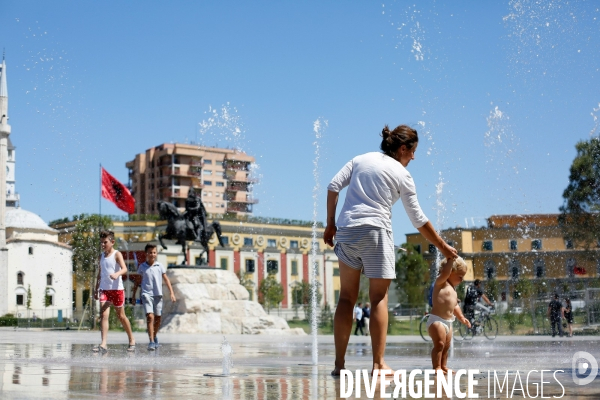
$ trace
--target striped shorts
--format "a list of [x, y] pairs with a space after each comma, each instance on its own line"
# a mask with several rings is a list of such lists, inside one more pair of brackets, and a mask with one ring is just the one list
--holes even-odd
[[368, 278], [396, 279], [395, 266], [395, 258], [393, 232], [384, 228], [367, 225], [360, 226], [346, 227], [338, 228], [335, 238], [336, 240], [334, 251], [340, 261], [354, 269], [362, 270], [364, 275]]

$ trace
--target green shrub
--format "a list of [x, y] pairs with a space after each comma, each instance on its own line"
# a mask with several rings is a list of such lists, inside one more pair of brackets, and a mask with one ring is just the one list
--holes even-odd
[[15, 318], [13, 314], [7, 314], [1, 317], [0, 318], [0, 326], [8, 327], [9, 326], [18, 326], [18, 321], [16, 317]]

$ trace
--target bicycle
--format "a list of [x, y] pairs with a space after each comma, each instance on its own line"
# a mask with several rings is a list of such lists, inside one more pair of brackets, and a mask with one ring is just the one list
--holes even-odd
[[459, 329], [459, 334], [463, 339], [468, 340], [472, 339], [475, 335], [483, 333], [486, 338], [493, 341], [497, 336], [498, 332], [498, 322], [491, 315], [493, 311], [493, 308], [484, 306], [478, 302], [475, 307], [479, 313], [471, 323], [471, 328], [468, 328], [464, 325], [460, 324]]
[[[427, 342], [431, 342], [431, 339], [428, 333], [427, 327], [427, 323], [429, 316], [428, 312], [420, 319], [419, 330], [420, 334], [423, 340]], [[453, 323], [453, 335], [455, 339], [462, 340], [463, 338], [459, 331], [461, 323], [456, 320]]]

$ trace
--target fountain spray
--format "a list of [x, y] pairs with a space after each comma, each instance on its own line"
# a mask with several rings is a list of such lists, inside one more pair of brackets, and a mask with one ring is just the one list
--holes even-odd
[[313, 217], [312, 232], [311, 255], [311, 263], [312, 267], [311, 272], [311, 316], [312, 352], [312, 365], [318, 365], [318, 344], [317, 335], [318, 331], [317, 314], [318, 301], [317, 300], [318, 286], [317, 275], [317, 269], [319, 265], [317, 261], [317, 251], [319, 247], [317, 236], [318, 199], [320, 195], [319, 172], [320, 144], [320, 140], [322, 136], [322, 130], [327, 127], [327, 121], [320, 118], [313, 122], [313, 130], [315, 134], [315, 140], [313, 144], [315, 148], [315, 153], [313, 173], [315, 184], [313, 188]]

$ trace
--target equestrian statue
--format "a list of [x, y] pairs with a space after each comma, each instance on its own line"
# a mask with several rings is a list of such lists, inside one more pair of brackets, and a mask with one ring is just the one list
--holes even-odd
[[206, 210], [200, 198], [196, 194], [192, 187], [188, 193], [185, 203], [185, 212], [181, 213], [173, 204], [163, 201], [158, 201], [158, 210], [160, 215], [160, 219], [168, 221], [166, 232], [159, 234], [158, 238], [163, 249], [167, 249], [162, 239], [177, 240], [175, 244], [181, 244], [184, 257], [183, 265], [188, 265], [187, 254], [187, 241], [199, 242], [202, 246], [203, 250], [200, 257], [204, 254], [208, 254], [208, 242], [215, 232], [220, 245], [224, 247], [221, 235], [222, 233], [220, 223], [214, 220], [211, 224], [207, 224]]

